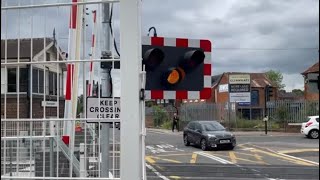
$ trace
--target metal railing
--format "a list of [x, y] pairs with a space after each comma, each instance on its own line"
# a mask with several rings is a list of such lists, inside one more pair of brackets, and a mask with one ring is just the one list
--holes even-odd
[[[1, 19], [3, 23], [1, 29], [1, 75], [5, 75], [1, 80], [1, 102], [1, 179], [120, 179], [120, 131], [115, 128], [110, 129], [110, 144], [107, 145], [110, 150], [109, 161], [109, 178], [100, 176], [105, 169], [101, 169], [102, 160], [101, 149], [101, 131], [100, 126], [108, 121], [114, 127], [120, 122], [120, 118], [93, 118], [96, 123], [87, 123], [91, 118], [86, 118], [86, 103], [80, 104], [85, 115], [81, 119], [73, 114], [73, 118], [64, 117], [65, 107], [65, 93], [59, 89], [65, 89], [66, 66], [71, 63], [76, 66], [83, 65], [83, 70], [78, 77], [77, 82], [82, 78], [84, 82], [89, 70], [88, 63], [92, 62], [94, 67], [100, 67], [100, 62], [109, 61], [113, 66], [115, 61], [119, 61], [119, 57], [114, 57], [115, 52], [113, 48], [110, 59], [103, 59], [86, 54], [86, 50], [91, 42], [83, 35], [82, 41], [77, 42], [79, 47], [83, 47], [83, 54], [78, 58], [67, 58], [62, 54], [70, 53], [70, 47], [69, 38], [62, 36], [68, 29], [70, 8], [79, 6], [90, 5], [90, 10], [83, 12], [83, 17], [93, 9], [98, 9], [97, 21], [101, 22], [100, 13], [102, 3], [116, 3], [120, 0], [83, 1], [64, 3], [53, 3], [46, 1], [26, 1], [20, 0], [16, 1], [4, 0], [1, 4]], [[74, 136], [70, 136], [72, 143], [63, 140], [66, 122], [70, 122]], [[23, 84], [20, 80], [20, 67], [28, 71], [28, 85]], [[8, 79], [13, 78], [7, 73], [9, 68], [16, 68], [16, 84], [8, 84]], [[95, 68], [93, 79], [101, 85], [101, 68]], [[86, 34], [86, 24], [91, 25], [91, 16], [82, 22], [83, 26], [78, 33]], [[79, 85], [73, 89], [73, 94], [82, 92], [85, 96], [86, 88], [85, 82], [81, 90]], [[41, 69], [43, 73], [34, 76], [33, 69]], [[103, 37], [96, 33], [96, 41], [100, 42]], [[8, 92], [8, 86], [15, 88], [15, 93]], [[56, 78], [49, 78], [49, 73], [57, 73]], [[55, 95], [49, 94], [52, 90], [57, 93]], [[37, 94], [33, 91], [36, 87]], [[26, 88], [20, 89], [21, 85]]]

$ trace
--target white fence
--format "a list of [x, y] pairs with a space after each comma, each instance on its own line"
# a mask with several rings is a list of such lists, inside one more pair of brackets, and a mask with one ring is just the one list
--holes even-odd
[[[117, 0], [100, 1], [91, 1], [74, 3], [70, 2], [56, 3], [52, 1], [27, 1], [21, 0], [13, 1], [1, 1], [1, 128], [1, 179], [120, 179], [120, 130], [116, 128], [111, 128], [108, 136], [102, 133], [101, 127], [103, 124], [100, 118], [92, 119], [99, 123], [87, 123], [88, 119], [75, 117], [74, 113], [72, 118], [65, 118], [65, 91], [67, 62], [79, 67], [74, 72], [80, 71], [79, 76], [73, 79], [73, 84], [82, 78], [83, 87], [87, 87], [84, 79], [88, 79], [89, 65], [91, 61], [95, 67], [99, 67], [101, 61], [113, 62], [120, 59], [114, 57], [113, 48], [110, 59], [91, 58], [87, 55], [86, 50], [92, 42], [90, 38], [86, 38], [87, 30], [91, 35], [90, 29], [84, 25], [93, 23], [91, 16], [85, 17], [86, 13], [91, 15], [91, 10], [95, 9], [100, 10], [103, 2], [115, 3]], [[80, 7], [84, 10], [83, 21], [79, 18], [83, 26], [77, 33], [82, 34], [82, 41], [77, 41], [77, 47], [81, 47], [80, 58], [66, 61], [70, 38], [66, 33], [69, 28], [69, 14], [71, 7]], [[64, 139], [65, 124], [71, 124], [71, 131], [75, 136], [70, 135], [71, 143]], [[106, 161], [105, 155], [100, 153], [105, 144], [104, 138], [109, 137], [110, 144], [106, 145], [110, 152]], [[86, 89], [76, 85], [71, 94], [86, 93]], [[100, 68], [94, 72], [95, 81], [101, 84], [101, 75]], [[111, 127], [115, 127], [120, 122], [119, 118], [103, 120], [111, 123]], [[109, 178], [105, 177], [106, 170], [102, 168], [103, 162], [107, 162], [109, 167], [107, 171]], [[78, 104], [78, 108], [85, 110], [86, 106], [85, 100], [82, 104]], [[101, 42], [102, 37], [97, 34], [96, 42]], [[97, 21], [101, 22], [99, 12]], [[89, 10], [82, 7], [87, 6]], [[98, 86], [98, 93], [101, 87]]]

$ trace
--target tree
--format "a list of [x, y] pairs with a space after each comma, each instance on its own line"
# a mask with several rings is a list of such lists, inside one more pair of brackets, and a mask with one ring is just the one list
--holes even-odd
[[303, 96], [304, 95], [304, 91], [300, 89], [293, 89], [292, 92], [294, 95], [299, 96]]
[[265, 73], [267, 77], [272, 83], [274, 85], [280, 90], [283, 90], [285, 86], [285, 84], [282, 84], [283, 78], [283, 76], [281, 72], [279, 71], [270, 70]]

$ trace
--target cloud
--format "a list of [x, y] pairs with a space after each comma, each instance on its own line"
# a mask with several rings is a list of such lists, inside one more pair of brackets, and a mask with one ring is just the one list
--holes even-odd
[[[142, 7], [142, 35], [147, 35], [147, 31], [151, 26], [155, 26], [159, 36], [172, 37], [182, 37], [196, 39], [198, 38], [211, 40], [213, 44], [212, 57], [213, 74], [231, 71], [246, 72], [264, 72], [271, 69], [281, 71], [284, 75], [284, 82], [287, 86], [288, 90], [298, 87], [303, 87], [303, 81], [295, 81], [302, 78], [300, 73], [316, 62], [319, 54], [319, 1], [315, 0], [265, 0], [261, 1], [253, 0], [230, 0], [226, 1], [216, 0], [203, 0], [199, 1], [189, 0], [152, 0], [143, 2]], [[21, 30], [20, 34], [24, 36], [30, 35], [30, 14], [34, 17], [33, 36], [51, 36], [54, 26], [59, 34], [59, 39], [65, 50], [67, 48], [68, 26], [68, 7], [60, 7], [59, 13], [56, 8], [47, 8], [46, 14], [46, 33], [44, 33], [44, 21], [43, 10], [28, 11], [19, 17], [23, 19], [20, 23]], [[10, 37], [17, 36], [17, 29], [18, 25], [17, 16], [14, 12], [9, 12], [8, 17], [9, 22], [7, 25]], [[119, 4], [114, 4], [114, 18], [113, 23], [115, 36], [119, 48], [119, 30], [120, 26], [119, 17]], [[86, 41], [87, 52], [89, 52], [91, 40], [92, 25], [91, 18], [88, 18], [87, 38]], [[89, 5], [89, 11], [96, 9], [97, 5]], [[100, 53], [99, 42], [97, 48], [97, 58]], [[4, 28], [1, 28], [1, 38], [4, 37]], [[17, 3], [17, 1], [6, 1], [12, 4]], [[21, 1], [26, 4], [33, 0]], [[95, 63], [96, 71], [100, 63]], [[63, 2], [68, 0], [56, 0], [56, 2]], [[98, 70], [94, 73], [98, 79]], [[119, 84], [119, 80], [114, 83]]]

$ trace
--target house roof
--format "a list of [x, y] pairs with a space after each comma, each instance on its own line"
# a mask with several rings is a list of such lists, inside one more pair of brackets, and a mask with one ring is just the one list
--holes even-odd
[[278, 91], [278, 97], [282, 99], [302, 99], [303, 97], [303, 95], [298, 95], [292, 92]]
[[[28, 39], [20, 39], [20, 58], [26, 58], [30, 59], [31, 57], [31, 40], [30, 38]], [[15, 59], [17, 58], [18, 46], [18, 40], [16, 39], [7, 39], [7, 59]], [[32, 41], [32, 58], [44, 49], [44, 38], [33, 38]], [[5, 40], [1, 40], [1, 59], [5, 59]], [[48, 46], [54, 40], [51, 38], [46, 38], [46, 46]]]
[[212, 87], [217, 86], [215, 85], [219, 84], [221, 77], [222, 79], [223, 74], [219, 74], [219, 75], [212, 76], [211, 79]]
[[313, 65], [306, 70], [302, 73], [300, 74], [305, 75], [309, 73], [319, 72], [319, 61]]

